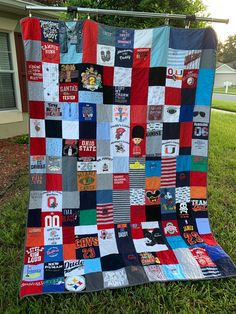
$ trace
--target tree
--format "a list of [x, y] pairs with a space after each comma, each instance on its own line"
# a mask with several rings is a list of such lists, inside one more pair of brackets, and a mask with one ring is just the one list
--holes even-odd
[[[40, 2], [45, 3], [43, 4], [58, 5], [73, 6], [86, 7], [104, 9], [144, 11], [148, 12], [173, 13], [185, 14], [189, 15], [194, 14], [204, 14], [206, 7], [201, 0], [130, 0], [69, 0], [65, 1], [61, 0], [41, 0]], [[105, 15], [93, 16], [92, 14], [91, 18], [108, 25], [124, 27], [141, 28], [155, 27], [164, 24], [164, 19], [148, 18], [138, 18], [117, 16]], [[172, 20], [170, 23], [172, 26], [183, 27], [185, 22], [182, 20]], [[204, 23], [192, 23], [193, 26], [199, 26], [205, 25]], [[79, 19], [83, 19], [88, 16], [80, 14]]]
[[218, 45], [218, 61], [224, 63], [228, 63], [236, 60], [236, 34], [234, 35], [228, 36], [227, 40], [223, 43], [220, 42]]

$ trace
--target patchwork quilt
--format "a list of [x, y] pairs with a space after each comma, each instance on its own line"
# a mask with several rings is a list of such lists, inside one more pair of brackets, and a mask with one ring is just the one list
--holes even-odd
[[30, 123], [30, 194], [25, 247], [24, 264], [20, 292], [21, 297], [38, 294], [60, 292], [86, 292], [123, 287], [158, 281], [189, 280], [221, 278], [236, 275], [236, 269], [230, 258], [213, 237], [208, 218], [207, 184], [209, 119], [215, 69], [216, 37], [213, 29], [182, 29], [165, 26], [157, 28], [139, 30], [110, 27], [90, 20], [80, 21], [55, 21], [25, 18], [21, 22], [26, 62]]

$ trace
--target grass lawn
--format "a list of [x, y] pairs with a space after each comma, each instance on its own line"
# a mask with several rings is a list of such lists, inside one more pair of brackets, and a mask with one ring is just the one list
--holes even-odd
[[[236, 305], [236, 279], [232, 278], [209, 281], [187, 282], [156, 283], [128, 288], [78, 295], [74, 294], [62, 295], [58, 294], [24, 298], [21, 302], [19, 298], [19, 286], [22, 263], [27, 201], [27, 175], [18, 178], [17, 186], [22, 187], [22, 192], [3, 204], [1, 208], [0, 233], [1, 248], [0, 246], [0, 272], [1, 276], [0, 295], [0, 313], [77, 313], [114, 313], [132, 313], [166, 313], [170, 314], [177, 313], [203, 313], [235, 313]], [[236, 115], [227, 115], [217, 112], [212, 112], [210, 139], [209, 179], [209, 205], [211, 224], [214, 234], [219, 242], [236, 263], [236, 252], [235, 248], [236, 236], [235, 224], [236, 216], [235, 188], [236, 184], [236, 153], [235, 146], [236, 136], [235, 131]]]
[[[220, 93], [225, 94], [225, 87], [215, 87], [214, 89], [214, 93]], [[236, 94], [236, 86], [231, 86], [233, 87], [229, 87], [228, 90], [228, 94]]]
[[226, 101], [213, 99], [212, 102], [212, 108], [213, 108], [229, 111], [236, 112], [236, 102]]

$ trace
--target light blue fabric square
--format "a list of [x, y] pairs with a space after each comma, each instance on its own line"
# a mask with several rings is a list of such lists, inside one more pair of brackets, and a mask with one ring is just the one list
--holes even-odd
[[85, 259], [83, 260], [85, 268], [85, 274], [96, 272], [100, 272], [102, 269], [101, 270], [101, 265], [100, 258], [95, 258], [93, 259]]
[[110, 140], [110, 123], [104, 122], [98, 122], [97, 125], [97, 140]]
[[151, 56], [150, 67], [155, 67], [159, 66], [163, 67], [167, 66], [167, 53], [169, 45], [170, 28], [166, 26], [165, 27], [157, 28], [153, 29], [153, 36], [151, 52]]
[[215, 73], [214, 69], [200, 69], [199, 71], [197, 83], [196, 96], [195, 105], [209, 106], [211, 105], [212, 93], [213, 86], [214, 82], [214, 77]]
[[62, 103], [62, 114], [63, 120], [67, 120], [74, 121], [78, 120], [78, 107], [79, 107], [78, 103], [71, 103], [67, 102], [69, 103]]
[[167, 240], [172, 249], [183, 248], [188, 248], [187, 244], [185, 242], [182, 238], [181, 236], [169, 236], [171, 237], [166, 237]]
[[97, 204], [107, 204], [112, 203], [113, 195], [112, 190], [97, 190], [96, 194], [97, 198]]
[[46, 138], [46, 154], [49, 156], [62, 156], [62, 139], [58, 138]]
[[211, 233], [211, 231], [209, 223], [209, 219], [207, 218], [196, 218], [196, 222], [198, 230], [199, 233], [202, 234], [207, 234]]
[[79, 102], [93, 103], [98, 104], [103, 104], [103, 93], [101, 92], [91, 92], [83, 91], [79, 91]]
[[183, 273], [181, 265], [175, 264], [170, 264], [166, 265], [162, 265], [163, 267], [164, 273], [167, 279], [172, 280], [181, 279], [185, 279], [184, 273]]
[[65, 64], [71, 64], [82, 63], [82, 53], [80, 53], [76, 52], [76, 45], [69, 45], [68, 50], [68, 52], [64, 53], [60, 53], [60, 63]]
[[129, 171], [129, 157], [113, 157], [113, 172], [116, 173], [128, 173]]
[[177, 155], [176, 162], [176, 168], [177, 168], [176, 170], [177, 172], [190, 171], [191, 165], [191, 156], [189, 155], [179, 155], [178, 157]]

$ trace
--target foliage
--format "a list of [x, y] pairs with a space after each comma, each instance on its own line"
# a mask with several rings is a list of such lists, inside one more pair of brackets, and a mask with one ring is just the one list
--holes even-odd
[[[166, 314], [180, 313], [185, 314], [235, 313], [236, 303], [236, 279], [232, 278], [216, 280], [209, 280], [194, 282], [179, 282], [155, 283], [127, 288], [97, 292], [79, 295], [75, 294], [59, 294], [31, 297], [19, 301], [19, 285], [23, 256], [24, 235], [27, 201], [27, 175], [25, 179], [20, 178], [17, 185], [21, 188], [21, 193], [12, 197], [1, 206], [0, 237], [0, 313], [34, 313], [97, 314], [109, 313], [120, 314], [141, 314], [145, 313]], [[235, 187], [236, 183], [235, 150], [236, 135], [235, 131], [236, 115], [212, 112], [212, 119], [210, 133], [209, 174], [208, 178], [209, 188], [209, 208], [212, 228], [217, 239], [229, 255], [236, 261], [236, 252], [235, 248], [236, 234], [235, 226], [236, 216]], [[17, 186], [13, 186], [16, 191]]]
[[218, 46], [218, 61], [224, 63], [228, 63], [234, 61], [236, 61], [236, 34], [234, 35], [228, 36], [227, 40], [223, 43], [219, 43]]
[[24, 135], [17, 136], [15, 139], [15, 143], [20, 144], [28, 144], [29, 142], [29, 136], [28, 134], [24, 134]]
[[213, 99], [212, 104], [212, 108], [223, 110], [227, 111], [234, 112], [236, 113], [236, 102], [226, 101], [219, 100]]

